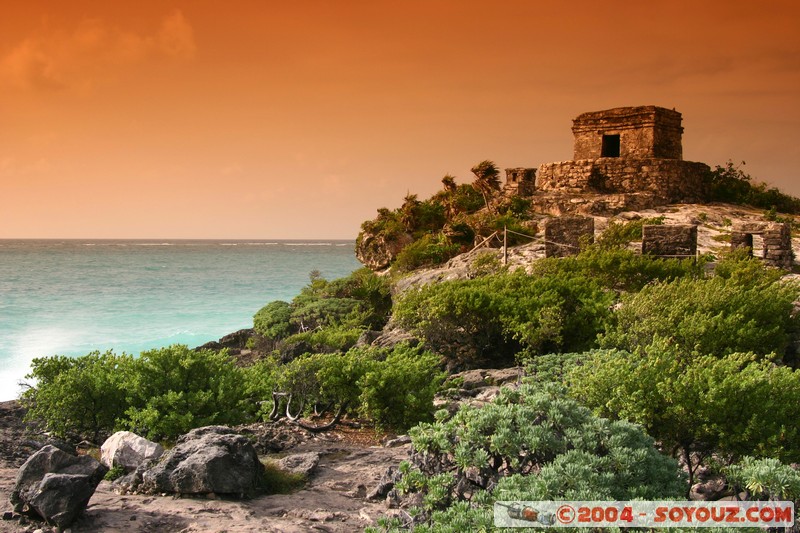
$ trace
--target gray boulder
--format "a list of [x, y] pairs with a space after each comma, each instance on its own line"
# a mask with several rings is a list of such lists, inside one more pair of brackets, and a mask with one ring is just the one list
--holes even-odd
[[108, 469], [92, 457], [85, 455], [78, 456], [69, 454], [51, 445], [47, 445], [32, 455], [20, 468], [10, 500], [16, 512], [34, 512], [50, 524], [64, 529], [72, 524], [85, 509], [91, 497]]
[[134, 471], [139, 465], [149, 461], [157, 460], [164, 452], [164, 448], [159, 444], [148, 440], [129, 431], [120, 431], [115, 433], [104, 442], [101, 447], [101, 462], [108, 467], [120, 466], [127, 472]]
[[307, 477], [311, 475], [318, 465], [320, 460], [320, 456], [319, 453], [313, 452], [309, 452], [286, 456], [275, 463], [280, 469], [297, 474], [301, 474]]
[[142, 474], [142, 483], [138, 488], [141, 492], [160, 493], [171, 493], [195, 495], [212, 493], [240, 497], [251, 496], [257, 489], [259, 480], [263, 472], [263, 466], [260, 462], [253, 446], [247, 438], [224, 426], [209, 426], [193, 430], [179, 438], [175, 447], [163, 455], [159, 462]]

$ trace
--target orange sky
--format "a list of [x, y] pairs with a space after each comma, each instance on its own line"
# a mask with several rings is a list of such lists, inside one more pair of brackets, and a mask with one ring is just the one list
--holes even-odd
[[572, 158], [571, 119], [582, 112], [631, 105], [673, 106], [684, 115], [684, 158], [711, 164], [745, 160], [748, 173], [800, 196], [800, 4], [794, 1], [719, 1], [349, 0], [193, 0], [171, 4], [163, 1], [21, 0], [3, 8], [0, 35], [0, 238], [354, 238], [362, 221], [375, 215], [377, 207], [398, 207], [407, 191], [429, 196], [447, 172], [469, 182], [471, 165], [490, 158], [504, 169]]

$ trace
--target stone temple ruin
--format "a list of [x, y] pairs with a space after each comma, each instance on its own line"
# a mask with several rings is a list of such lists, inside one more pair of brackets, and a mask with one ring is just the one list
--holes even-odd
[[[593, 218], [579, 215], [605, 214], [627, 210], [639, 210], [672, 203], [701, 203], [706, 196], [705, 179], [710, 170], [707, 164], [682, 160], [682, 115], [677, 111], [655, 106], [613, 108], [603, 111], [583, 113], [573, 120], [574, 160], [542, 164], [537, 168], [506, 168], [505, 194], [529, 197], [535, 210], [558, 216], [545, 223], [545, 253], [547, 257], [575, 255], [582, 239], [593, 239], [594, 223]], [[769, 222], [755, 222], [735, 226], [731, 234], [731, 249], [746, 247], [770, 265], [790, 270], [794, 259], [789, 224]], [[682, 258], [697, 255], [697, 225], [644, 225], [641, 253], [662, 257]]]
[[559, 215], [570, 213], [594, 214], [643, 209], [671, 203], [702, 201], [705, 195], [705, 177], [710, 170], [706, 164], [682, 160], [682, 115], [677, 111], [655, 106], [617, 108], [580, 114], [573, 122], [574, 160], [542, 164], [537, 168], [507, 168], [505, 193], [530, 196], [533, 204], [538, 211]]

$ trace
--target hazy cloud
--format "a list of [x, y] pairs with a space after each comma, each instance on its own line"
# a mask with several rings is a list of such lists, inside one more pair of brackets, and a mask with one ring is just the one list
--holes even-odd
[[107, 77], [113, 68], [142, 62], [149, 59], [163, 57], [181, 60], [191, 59], [195, 55], [196, 47], [192, 26], [180, 11], [176, 10], [162, 19], [157, 30], [141, 34], [113, 26], [100, 19], [87, 19], [71, 30], [43, 28], [17, 44], [0, 58], [0, 77], [20, 87], [47, 90], [69, 88], [87, 89], [91, 87], [100, 79]]

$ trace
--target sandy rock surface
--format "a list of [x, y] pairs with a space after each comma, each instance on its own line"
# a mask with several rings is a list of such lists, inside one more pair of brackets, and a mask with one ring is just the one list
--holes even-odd
[[[381, 446], [370, 429], [357, 431], [345, 428], [316, 436], [308, 434], [303, 441], [286, 448], [276, 459], [292, 454], [319, 453], [319, 463], [303, 488], [291, 494], [261, 496], [248, 500], [234, 500], [127, 494], [115, 493], [109, 481], [102, 481], [89, 502], [87, 510], [68, 531], [75, 533], [123, 532], [128, 533], [158, 533], [321, 532], [343, 532], [360, 531], [383, 515], [398, 511], [388, 509], [383, 501], [368, 501], [365, 496], [380, 480], [387, 468], [407, 458], [410, 444], [388, 447]], [[24, 442], [25, 428], [21, 420], [22, 411], [11, 401], [0, 405], [0, 514], [11, 510], [9, 499], [20, 466], [27, 456], [28, 449], [19, 449], [19, 443]], [[53, 530], [36, 522], [23, 524], [16, 520], [0, 520], [0, 533], [31, 532], [41, 528], [46, 532]]]

